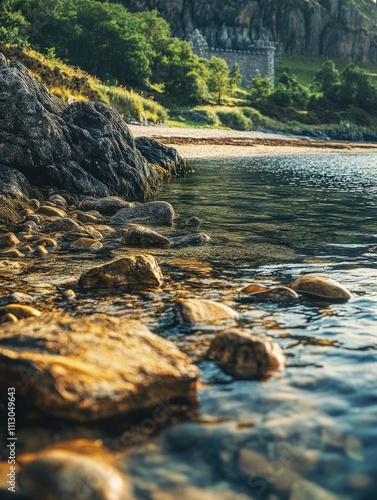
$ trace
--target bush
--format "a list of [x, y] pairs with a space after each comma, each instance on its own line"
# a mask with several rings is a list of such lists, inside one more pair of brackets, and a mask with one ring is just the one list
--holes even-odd
[[252, 130], [252, 121], [245, 116], [238, 110], [228, 111], [218, 111], [217, 114], [220, 120], [222, 125], [236, 130]]

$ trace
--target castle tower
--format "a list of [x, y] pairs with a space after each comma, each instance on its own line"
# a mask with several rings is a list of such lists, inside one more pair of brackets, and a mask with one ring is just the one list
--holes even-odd
[[258, 40], [246, 51], [210, 48], [205, 38], [197, 28], [190, 35], [187, 39], [191, 46], [194, 53], [200, 57], [206, 59], [211, 59], [212, 56], [220, 57], [226, 60], [230, 69], [235, 63], [239, 64], [242, 76], [242, 85], [246, 87], [250, 85], [251, 79], [258, 73], [263, 77], [267, 75], [274, 84], [275, 68], [275, 53], [276, 49], [273, 43], [263, 40]]

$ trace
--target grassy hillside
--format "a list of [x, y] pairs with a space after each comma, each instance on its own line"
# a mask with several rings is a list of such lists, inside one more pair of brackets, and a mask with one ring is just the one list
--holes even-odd
[[57, 59], [47, 57], [31, 49], [0, 43], [0, 50], [7, 58], [11, 62], [16, 60], [24, 64], [35, 78], [49, 88], [50, 92], [59, 97], [65, 102], [70, 98], [74, 100], [97, 101], [112, 105], [124, 116], [130, 116], [140, 120], [143, 114], [151, 121], [155, 122], [167, 119], [167, 110], [150, 98], [146, 98], [134, 91], [120, 87], [105, 85], [98, 79], [77, 68], [65, 64]]
[[[325, 59], [318, 57], [312, 57], [292, 55], [283, 55], [276, 63], [276, 69], [275, 76], [277, 81], [282, 73], [285, 71], [296, 74], [300, 83], [303, 85], [308, 86], [312, 83], [315, 74], [321, 67], [325, 61]], [[364, 64], [360, 63], [357, 65], [366, 70], [371, 76], [377, 80], [377, 64]], [[343, 71], [349, 62], [337, 59], [334, 61], [339, 71]]]

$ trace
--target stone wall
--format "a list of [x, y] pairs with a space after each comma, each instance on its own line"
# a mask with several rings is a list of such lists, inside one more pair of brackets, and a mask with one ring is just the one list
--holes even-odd
[[254, 46], [247, 51], [224, 49], [210, 48], [206, 40], [199, 30], [194, 30], [194, 32], [187, 38], [194, 52], [200, 57], [206, 59], [211, 59], [212, 56], [220, 57], [226, 60], [230, 69], [237, 63], [239, 64], [242, 76], [242, 86], [249, 86], [252, 78], [258, 73], [263, 77], [267, 75], [274, 84], [275, 62], [275, 47], [272, 43], [261, 41], [256, 41]]
[[202, 58], [209, 59], [213, 56], [219, 57], [225, 59], [228, 64], [229, 68], [233, 67], [235, 63], [238, 63], [240, 67], [242, 76], [242, 85], [248, 87], [252, 78], [258, 73], [262, 76], [268, 76], [273, 84], [274, 83], [275, 61], [275, 48], [267, 47], [269, 48], [260, 48], [248, 51], [237, 51], [222, 49], [207, 49], [198, 54]]

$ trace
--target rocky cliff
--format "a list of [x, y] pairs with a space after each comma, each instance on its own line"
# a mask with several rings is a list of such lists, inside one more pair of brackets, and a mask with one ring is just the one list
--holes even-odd
[[284, 53], [338, 58], [360, 62], [377, 62], [377, 7], [373, 0], [208, 0], [204, 3], [200, 0], [120, 0], [131, 11], [158, 9], [171, 25], [174, 35], [185, 39], [196, 27], [204, 34], [210, 46], [228, 49], [247, 49], [252, 41], [259, 38], [267, 39], [279, 43]]
[[17, 61], [8, 65], [4, 56], [0, 52], [0, 194], [19, 198], [37, 193], [41, 189], [55, 189], [74, 194], [101, 197], [119, 195], [127, 199], [144, 201], [155, 194], [160, 177], [154, 165], [159, 165], [166, 175], [184, 175], [187, 170], [186, 164], [173, 148], [168, 149], [157, 143], [142, 147], [147, 159], [138, 149], [130, 131], [119, 113], [109, 106], [96, 102], [76, 102], [67, 106], [57, 97], [53, 95], [29, 73], [27, 69]]

